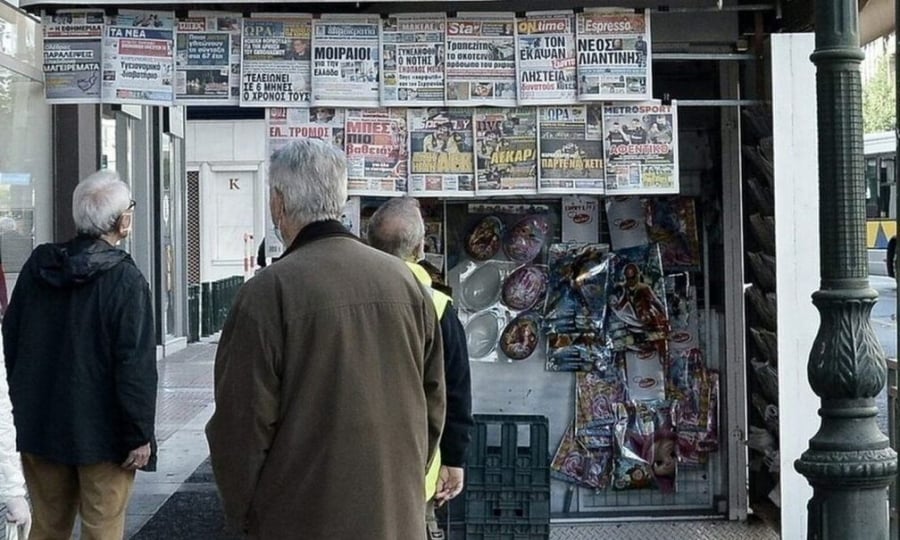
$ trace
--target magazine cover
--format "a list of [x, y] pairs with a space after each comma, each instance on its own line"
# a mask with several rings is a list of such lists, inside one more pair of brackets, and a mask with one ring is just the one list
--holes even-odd
[[537, 192], [536, 125], [536, 112], [534, 108], [482, 108], [475, 111], [476, 177], [476, 194], [481, 195], [518, 194], [533, 194]]
[[649, 12], [636, 13], [632, 10], [628, 11], [597, 8], [589, 8], [578, 14], [576, 24], [578, 95], [579, 101], [648, 100], [652, 98], [650, 27]]
[[323, 15], [322, 19], [316, 19], [313, 23], [312, 105], [338, 107], [378, 107], [380, 103], [380, 30], [381, 22], [379, 16], [353, 15]]
[[676, 104], [666, 105], [656, 101], [630, 104], [616, 103], [603, 105], [603, 114], [606, 179], [606, 191], [608, 195], [626, 195], [677, 194], [679, 190], [678, 148]]
[[382, 20], [382, 70], [381, 103], [385, 106], [444, 106], [445, 81], [444, 74], [445, 26], [446, 22], [445, 13], [411, 14], [391, 15]]
[[517, 92], [519, 105], [563, 104], [576, 103], [576, 79], [575, 16], [570, 10], [559, 12], [528, 12], [525, 18], [518, 19], [516, 26]]
[[104, 32], [104, 14], [102, 10], [61, 10], [52, 15], [42, 16], [43, 39], [43, 55], [44, 91], [47, 103], [56, 104], [99, 103], [101, 96], [101, 51]]
[[308, 106], [310, 101], [310, 49], [311, 15], [300, 15], [286, 16], [264, 16], [242, 19], [241, 106], [288, 106], [299, 107]]
[[549, 107], [538, 107], [539, 155], [539, 181], [538, 188], [540, 193], [576, 193], [603, 194], [605, 190], [605, 177], [603, 163], [603, 141], [596, 129], [588, 129], [587, 106], [565, 106]]
[[461, 108], [408, 109], [410, 162], [409, 194], [415, 196], [473, 196], [475, 191], [474, 178], [475, 163], [474, 152], [473, 109]]
[[348, 195], [399, 196], [407, 192], [407, 122], [405, 109], [379, 109], [351, 109], [346, 111], [345, 136], [345, 149], [348, 165]]
[[104, 103], [169, 106], [174, 104], [174, 12], [120, 10], [118, 14], [110, 17], [104, 32], [102, 55], [103, 68], [101, 98]]
[[465, 106], [489, 105], [494, 106], [516, 106], [516, 67], [514, 27], [515, 23], [514, 13], [459, 13], [457, 17], [448, 19], [446, 38], [446, 101], [448, 105]]

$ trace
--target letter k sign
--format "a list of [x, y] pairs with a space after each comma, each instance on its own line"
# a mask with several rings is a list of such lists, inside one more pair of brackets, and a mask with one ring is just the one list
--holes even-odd
[[230, 178], [229, 181], [229, 190], [239, 190], [241, 189], [239, 185], [239, 179], [237, 178]]

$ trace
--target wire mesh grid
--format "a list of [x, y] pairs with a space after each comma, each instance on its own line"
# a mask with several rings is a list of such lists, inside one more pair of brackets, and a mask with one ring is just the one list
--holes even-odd
[[710, 508], [713, 504], [713, 497], [710, 464], [702, 468], [693, 469], [679, 468], [675, 493], [664, 493], [658, 490], [647, 489], [635, 490], [619, 490], [609, 489], [598, 491], [579, 489], [579, 512], [605, 512], [620, 513], [624, 508], [639, 507], [642, 511], [667, 510], [680, 510]]

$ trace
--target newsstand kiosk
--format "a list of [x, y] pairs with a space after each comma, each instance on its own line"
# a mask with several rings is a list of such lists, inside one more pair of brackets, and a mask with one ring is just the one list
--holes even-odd
[[[364, 237], [368, 217], [386, 197], [417, 196], [426, 220], [426, 259], [451, 291], [467, 336], [477, 420], [467, 470], [467, 491], [449, 509], [450, 532], [465, 538], [548, 538], [551, 526], [567, 527], [562, 536], [611, 522], [746, 520], [749, 507], [778, 521], [778, 506], [791, 505], [780, 526], [785, 537], [800, 537], [805, 528], [806, 481], [791, 468], [816, 425], [813, 395], [803, 379], [815, 313], [807, 297], [814, 289], [818, 254], [788, 230], [815, 232], [816, 192], [795, 179], [815, 171], [815, 101], [795, 89], [812, 87], [811, 35], [766, 36], [775, 26], [774, 7], [684, 0], [660, 7], [629, 1], [597, 7], [568, 2], [360, 3], [221, 2], [215, 3], [23, 1], [22, 6], [43, 18], [45, 98], [58, 105], [108, 104], [169, 107], [254, 109], [266, 122], [266, 153], [300, 137], [328, 140], [345, 150], [349, 164], [347, 225]], [[793, 429], [789, 443], [779, 435], [788, 419]], [[779, 365], [779, 352], [791, 354], [791, 365]], [[791, 299], [793, 319], [778, 304]], [[805, 259], [804, 275], [790, 268]], [[790, 396], [778, 379], [792, 381]], [[280, 250], [268, 235], [269, 254]]]

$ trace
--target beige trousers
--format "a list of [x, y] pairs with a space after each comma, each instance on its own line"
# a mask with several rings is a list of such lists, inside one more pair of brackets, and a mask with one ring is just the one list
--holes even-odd
[[71, 466], [48, 461], [33, 455], [22, 453], [22, 459], [27, 488], [32, 502], [33, 522], [29, 540], [67, 540], [72, 536], [76, 515], [80, 513], [82, 524], [80, 537], [84, 540], [123, 540], [126, 510], [132, 491], [135, 472], [121, 468], [118, 463], [104, 463], [82, 466]]

